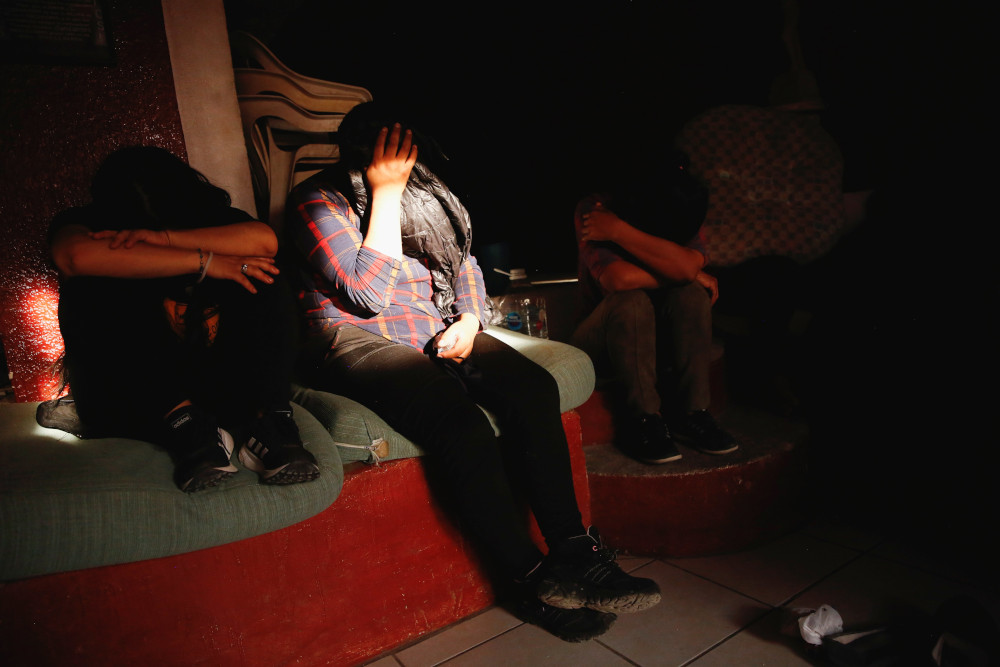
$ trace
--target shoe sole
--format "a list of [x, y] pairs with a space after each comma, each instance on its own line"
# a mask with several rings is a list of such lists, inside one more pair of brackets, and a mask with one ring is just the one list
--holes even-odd
[[674, 433], [674, 439], [700, 452], [711, 455], [721, 455], [730, 453], [739, 450], [739, 445], [737, 444], [727, 449], [721, 450], [715, 450], [699, 447], [696, 443], [696, 439], [692, 437]]
[[260, 476], [261, 483], [273, 485], [285, 485], [306, 482], [317, 479], [320, 474], [317, 464], [310, 461], [294, 461], [274, 469], [267, 469], [261, 459], [244, 447], [239, 451], [239, 460], [246, 467]]
[[643, 462], [649, 464], [660, 464], [667, 463], [675, 461], [682, 459], [682, 455], [679, 453], [669, 457], [657, 459], [649, 459], [645, 458], [637, 459]]
[[312, 481], [318, 478], [320, 473], [317, 465], [312, 463], [303, 461], [291, 463], [276, 470], [272, 471], [270, 475], [261, 477], [261, 482], [265, 484], [276, 485], [284, 485], [300, 483]]
[[[211, 468], [206, 468], [197, 472], [179, 488], [186, 493], [192, 493], [216, 486], [238, 472], [237, 468], [230, 462], [228, 465]], [[231, 457], [234, 447], [234, 440], [227, 430], [218, 429], [222, 439], [222, 446], [228, 457]]]
[[582, 628], [562, 627], [540, 615], [534, 614], [527, 610], [517, 609], [514, 615], [523, 621], [537, 626], [558, 638], [569, 643], [578, 643], [591, 640], [606, 633], [617, 620], [617, 616], [612, 613], [603, 613], [595, 623], [589, 627]]
[[238, 470], [233, 466], [228, 466], [224, 468], [215, 468], [204, 471], [188, 480], [180, 489], [186, 493], [192, 493], [216, 486], [235, 474]]
[[563, 609], [577, 609], [585, 607], [597, 611], [608, 613], [631, 613], [640, 612], [652, 607], [659, 603], [661, 599], [661, 592], [649, 593], [637, 592], [625, 595], [610, 592], [604, 595], [596, 594], [587, 594], [582, 586], [543, 581], [539, 586], [538, 597], [542, 602], [551, 606]]
[[625, 448], [618, 445], [618, 449], [627, 456], [642, 463], [651, 464], [660, 464], [667, 463], [679, 460], [683, 458], [681, 452], [662, 458], [646, 458], [637, 456], [631, 453]]

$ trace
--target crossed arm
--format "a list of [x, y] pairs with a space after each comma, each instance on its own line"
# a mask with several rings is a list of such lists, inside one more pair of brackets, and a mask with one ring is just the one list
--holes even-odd
[[598, 278], [603, 289], [614, 292], [635, 289], [652, 289], [665, 286], [698, 282], [709, 292], [713, 305], [718, 296], [717, 279], [703, 271], [706, 261], [704, 254], [699, 251], [644, 232], [634, 227], [598, 202], [581, 214], [580, 242], [611, 241], [636, 259], [638, 263], [623, 260], [613, 262], [605, 267]]
[[[69, 224], [58, 230], [52, 240], [52, 257], [61, 274], [67, 277], [94, 276], [142, 279], [198, 274], [207, 263], [206, 275], [211, 278], [233, 280], [252, 293], [257, 291], [249, 277], [271, 284], [278, 271], [272, 259], [277, 250], [277, 240], [272, 229], [259, 221], [245, 221], [222, 226], [185, 230], [162, 230], [135, 229], [120, 231], [94, 231], [82, 224]], [[213, 253], [212, 261], [208, 262], [209, 251]]]

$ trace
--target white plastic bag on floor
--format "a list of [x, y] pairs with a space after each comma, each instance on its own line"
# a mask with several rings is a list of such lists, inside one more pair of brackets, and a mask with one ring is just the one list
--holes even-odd
[[824, 605], [813, 611], [805, 609], [795, 611], [806, 612], [798, 618], [798, 623], [801, 636], [807, 643], [818, 646], [822, 644], [823, 637], [843, 631], [843, 621], [839, 613], [828, 605]]

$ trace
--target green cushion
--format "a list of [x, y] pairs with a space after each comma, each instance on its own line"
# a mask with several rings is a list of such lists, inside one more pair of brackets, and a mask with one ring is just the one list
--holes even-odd
[[0, 404], [0, 580], [10, 580], [56, 572], [156, 558], [214, 546], [277, 530], [311, 517], [331, 505], [342, 489], [343, 473], [340, 457], [324, 427], [304, 409], [293, 410], [302, 438], [321, 466], [320, 479], [308, 483], [274, 487], [260, 484], [256, 474], [243, 469], [220, 486], [189, 495], [178, 490], [172, 480], [173, 466], [167, 454], [148, 443], [122, 438], [80, 439], [61, 431], [39, 427], [35, 420], [36, 403]]
[[487, 333], [515, 348], [525, 356], [544, 368], [554, 377], [559, 388], [561, 412], [566, 412], [583, 404], [591, 395], [595, 386], [595, 373], [593, 365], [588, 355], [580, 349], [565, 343], [545, 339], [535, 338], [498, 327], [490, 327]]
[[383, 438], [386, 442], [385, 448], [378, 450], [380, 460], [389, 460], [422, 456], [424, 451], [414, 443], [391, 428], [374, 412], [349, 398], [295, 385], [293, 389], [292, 400], [315, 416], [325, 427], [338, 447], [340, 457], [344, 464], [357, 461], [373, 464], [376, 460], [371, 449], [373, 441]]
[[[420, 456], [425, 453], [420, 446], [394, 430], [372, 411], [351, 399], [325, 392], [302, 387], [295, 387], [292, 400], [305, 408], [326, 426], [334, 441], [339, 445], [341, 458], [345, 463], [357, 461], [372, 463], [376, 460], [371, 449], [373, 441], [384, 438], [387, 446], [379, 451], [379, 461]], [[535, 338], [492, 326], [487, 333], [507, 343], [549, 371], [556, 380], [560, 395], [560, 409], [564, 412], [579, 406], [589, 398], [595, 386], [594, 369], [589, 357], [579, 349], [564, 343]], [[483, 410], [498, 434], [499, 429], [493, 416], [488, 411]]]

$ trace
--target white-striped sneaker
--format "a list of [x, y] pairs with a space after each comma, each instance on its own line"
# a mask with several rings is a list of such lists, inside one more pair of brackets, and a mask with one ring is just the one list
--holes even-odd
[[267, 412], [252, 424], [248, 440], [240, 450], [239, 459], [244, 466], [258, 474], [262, 483], [278, 485], [284, 485], [310, 481], [318, 478], [320, 472], [314, 456], [304, 448], [290, 410]]

